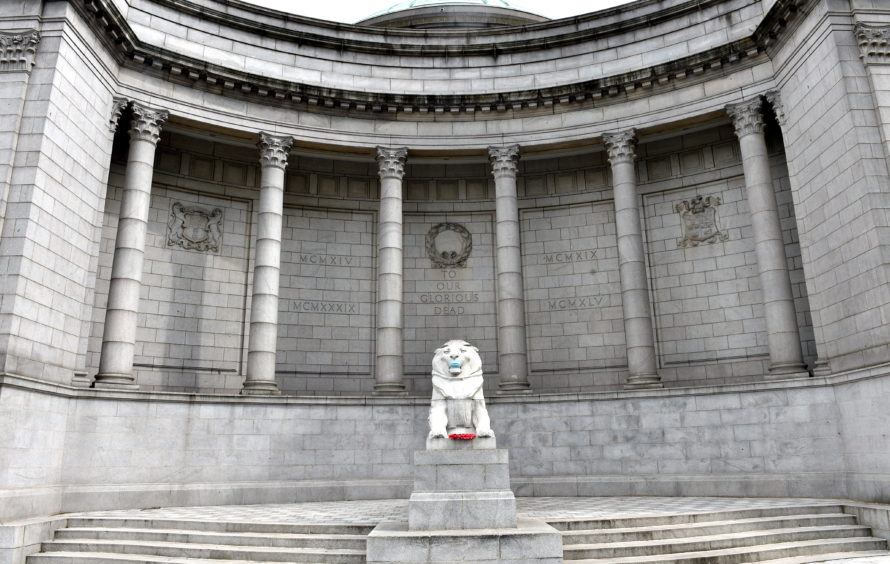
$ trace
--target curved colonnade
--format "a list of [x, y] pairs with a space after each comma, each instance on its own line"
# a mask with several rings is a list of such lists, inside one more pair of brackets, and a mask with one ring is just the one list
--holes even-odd
[[410, 489], [410, 452], [422, 437], [428, 360], [438, 343], [461, 335], [481, 348], [496, 428], [512, 455], [519, 495], [689, 494], [796, 495], [887, 500], [889, 470], [880, 399], [887, 397], [890, 342], [885, 327], [887, 138], [886, 36], [890, 12], [867, 2], [720, 0], [643, 2], [586, 16], [485, 30], [416, 30], [327, 23], [220, 0], [33, 0], [0, 13], [16, 54], [0, 61], [8, 100], [21, 104], [14, 127], [0, 136], [3, 217], [0, 259], [7, 265], [1, 314], [2, 408], [18, 421], [5, 449], [19, 453], [36, 433], [44, 445], [6, 465], [0, 487], [10, 518], [63, 511], [164, 504], [220, 503], [400, 496]]

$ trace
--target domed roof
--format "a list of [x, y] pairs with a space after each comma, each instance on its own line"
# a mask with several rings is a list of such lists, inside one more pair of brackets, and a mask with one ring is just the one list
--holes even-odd
[[451, 1], [443, 0], [412, 0], [397, 3], [390, 7], [373, 14], [366, 19], [373, 18], [382, 15], [404, 10], [429, 6], [466, 5], [477, 5], [498, 7], [511, 9], [515, 9], [515, 6], [505, 0], [455, 0]]
[[395, 4], [388, 8], [375, 13], [358, 22], [358, 25], [381, 27], [427, 29], [443, 29], [501, 27], [549, 21], [549, 19], [518, 7], [515, 2], [504, 0], [409, 0]]

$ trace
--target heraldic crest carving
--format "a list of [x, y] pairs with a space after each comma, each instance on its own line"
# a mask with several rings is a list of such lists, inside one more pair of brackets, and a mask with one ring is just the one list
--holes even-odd
[[716, 196], [697, 196], [691, 200], [685, 200], [675, 205], [675, 211], [680, 214], [683, 236], [677, 240], [678, 247], [693, 247], [703, 244], [711, 244], [728, 240], [728, 235], [720, 229], [716, 207], [721, 204], [721, 199]]
[[172, 206], [168, 229], [167, 246], [178, 246], [184, 249], [216, 253], [220, 251], [222, 240], [222, 229], [223, 211], [220, 207], [210, 210], [195, 206], [187, 207], [176, 201]]

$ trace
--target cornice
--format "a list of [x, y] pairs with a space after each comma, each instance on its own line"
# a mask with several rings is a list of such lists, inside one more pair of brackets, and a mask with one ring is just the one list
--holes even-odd
[[[118, 13], [111, 0], [70, 0], [90, 14], [95, 31], [102, 35], [120, 64], [181, 84], [231, 97], [245, 97], [257, 102], [273, 105], [290, 105], [301, 110], [322, 113], [347, 113], [358, 118], [412, 114], [448, 115], [474, 113], [483, 118], [499, 119], [505, 112], [538, 111], [556, 106], [571, 107], [580, 104], [607, 104], [642, 95], [675, 89], [679, 86], [703, 81], [765, 61], [765, 50], [787, 24], [789, 18], [800, 12], [799, 5], [813, 0], [779, 0], [770, 14], [750, 37], [667, 63], [599, 79], [547, 88], [474, 95], [414, 95], [366, 92], [327, 88], [281, 80], [224, 67], [141, 42], [127, 23]], [[197, 11], [201, 7], [186, 0], [159, 0]], [[283, 33], [280, 28], [251, 23], [254, 28], [261, 27], [266, 34]], [[286, 39], [299, 42], [302, 35], [289, 31]], [[433, 47], [423, 46], [422, 55], [434, 55]], [[457, 55], [454, 46], [443, 46], [446, 52]], [[520, 42], [527, 50], [534, 41]], [[681, 5], [685, 9], [691, 4], [702, 5], [692, 2]], [[498, 44], [497, 49], [502, 51], [504, 44]]]

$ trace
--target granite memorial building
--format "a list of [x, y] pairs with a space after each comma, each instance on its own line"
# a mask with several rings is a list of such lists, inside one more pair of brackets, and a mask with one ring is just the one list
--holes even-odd
[[614, 9], [553, 21], [494, 2], [441, 3], [387, 11], [351, 26], [270, 11], [233, 0], [6, 0], [0, 11], [0, 521], [95, 509], [406, 497], [411, 490], [411, 454], [426, 438], [432, 350], [451, 338], [477, 345], [484, 362], [489, 409], [500, 445], [510, 449], [512, 486], [518, 496], [641, 495], [802, 496], [890, 503], [890, 6], [883, 0], [642, 0]]

